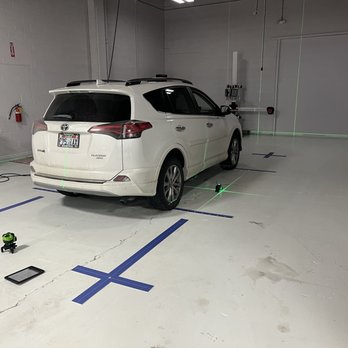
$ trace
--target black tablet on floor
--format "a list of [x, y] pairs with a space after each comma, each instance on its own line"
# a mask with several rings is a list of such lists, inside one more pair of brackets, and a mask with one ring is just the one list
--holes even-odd
[[39, 268], [33, 266], [29, 266], [21, 270], [6, 276], [4, 278], [16, 284], [21, 284], [45, 272], [45, 271]]

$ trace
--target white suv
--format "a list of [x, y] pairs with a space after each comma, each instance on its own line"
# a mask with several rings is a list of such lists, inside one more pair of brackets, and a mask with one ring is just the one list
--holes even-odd
[[34, 160], [31, 164], [31, 176], [34, 183], [39, 186], [56, 189], [64, 195], [73, 196], [80, 193], [106, 196], [149, 196], [154, 206], [159, 209], [168, 210], [176, 207], [181, 198], [185, 181], [205, 169], [219, 163], [226, 169], [233, 169], [238, 163], [242, 135], [239, 119], [228, 111], [223, 111], [205, 94], [193, 86], [189, 81], [162, 76], [157, 78], [135, 79], [124, 82], [118, 81], [75, 81], [68, 83], [67, 87], [50, 91], [54, 98], [47, 110], [43, 119], [34, 123], [32, 134], [32, 147]]

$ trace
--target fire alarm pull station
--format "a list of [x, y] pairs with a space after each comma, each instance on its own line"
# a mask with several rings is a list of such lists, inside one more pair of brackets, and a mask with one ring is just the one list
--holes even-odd
[[12, 58], [15, 58], [15, 49], [14, 44], [13, 42], [9, 42], [10, 48], [10, 54]]

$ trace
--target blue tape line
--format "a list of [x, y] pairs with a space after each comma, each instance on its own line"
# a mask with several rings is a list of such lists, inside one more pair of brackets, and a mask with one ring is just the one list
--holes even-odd
[[35, 187], [32, 189], [39, 190], [48, 192], [59, 193], [55, 190], [47, 189], [43, 188], [39, 188]]
[[252, 153], [252, 155], [255, 155], [264, 156], [264, 158], [277, 157], [288, 157], [285, 155], [280, 155], [273, 153], [275, 152], [271, 152], [267, 154], [261, 153]]
[[76, 266], [72, 271], [78, 272], [83, 274], [98, 278], [103, 279], [101, 278], [108, 277], [109, 277], [109, 274], [107, 273], [92, 269], [82, 266]]
[[108, 279], [101, 279], [96, 283], [94, 284], [78, 296], [71, 301], [81, 304], [85, 303], [85, 302], [101, 290], [105, 287], [110, 283], [110, 280]]
[[148, 284], [140, 282], [125, 278], [121, 277], [117, 277], [115, 278], [111, 278], [111, 281], [118, 284], [129, 287], [146, 292], [149, 292], [153, 287], [153, 285]]
[[143, 257], [165, 239], [168, 237], [189, 220], [181, 219], [180, 220], [163, 232], [158, 236], [112, 271], [110, 273], [106, 273], [88, 268], [83, 266], [76, 266], [73, 271], [101, 279], [75, 298], [73, 301], [80, 304], [84, 303], [110, 283], [115, 283], [146, 292], [150, 291], [153, 287], [153, 285], [144, 283], [121, 277], [119, 276]]
[[45, 198], [42, 196], [38, 196], [33, 198], [32, 198], [25, 201], [20, 202], [6, 207], [0, 209], [0, 212], [3, 212], [20, 206], [33, 202], [42, 198]]
[[227, 218], [233, 218], [233, 216], [229, 215], [213, 213], [202, 211], [193, 210], [181, 208], [175, 208], [175, 210], [187, 212], [198, 214], [208, 215], [211, 216]]
[[180, 219], [180, 220], [166, 230], [141, 249], [136, 253], [129, 258], [120, 265], [110, 272], [113, 276], [116, 276], [121, 274], [127, 270], [138, 261], [154, 248], [165, 239], [173, 233], [184, 224], [189, 220], [184, 219]]
[[277, 173], [276, 171], [270, 170], [263, 170], [257, 169], [241, 168], [236, 168], [237, 170], [248, 171], [262, 172], [267, 173]]

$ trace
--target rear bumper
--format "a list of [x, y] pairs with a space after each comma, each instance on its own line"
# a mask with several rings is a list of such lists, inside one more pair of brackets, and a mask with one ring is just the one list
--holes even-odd
[[117, 175], [124, 175], [129, 177], [131, 181], [127, 182], [117, 182], [110, 180], [89, 180], [69, 177], [55, 176], [51, 174], [48, 175], [42, 172], [35, 173], [31, 171], [31, 177], [34, 184], [41, 187], [77, 193], [89, 194], [101, 196], [154, 196], [156, 192], [157, 181], [155, 179], [156, 169], [152, 169], [144, 168], [146, 169], [126, 170], [122, 171]]

